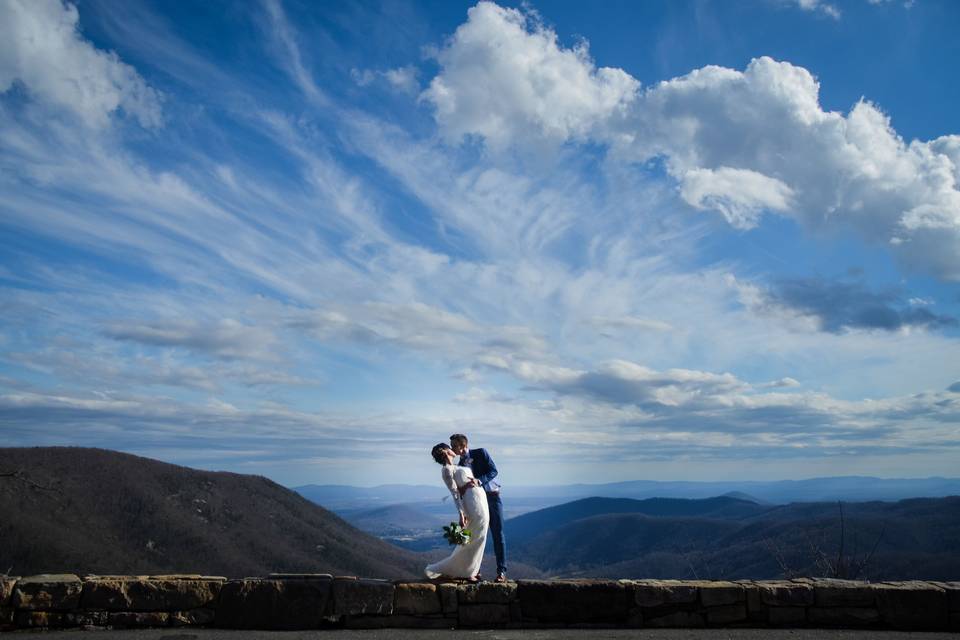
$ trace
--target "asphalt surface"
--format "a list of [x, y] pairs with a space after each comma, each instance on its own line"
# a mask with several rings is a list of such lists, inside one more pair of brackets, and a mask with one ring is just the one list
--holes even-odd
[[579, 630], [567, 629], [545, 630], [431, 630], [409, 629], [290, 631], [245, 631], [202, 629], [191, 630], [175, 629], [149, 629], [145, 630], [110, 630], [20, 631], [2, 634], [10, 638], [23, 637], [38, 633], [43, 640], [223, 640], [236, 638], [248, 640], [448, 640], [456, 636], [458, 640], [595, 640], [824, 640], [957, 640], [960, 635], [946, 632], [907, 632], [864, 630], [782, 629], [697, 629]]

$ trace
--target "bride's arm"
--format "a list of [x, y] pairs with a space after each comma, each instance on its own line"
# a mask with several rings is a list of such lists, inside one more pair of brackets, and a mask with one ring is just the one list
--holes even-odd
[[452, 467], [445, 465], [442, 469], [442, 478], [445, 485], [446, 485], [452, 496], [460, 517], [460, 525], [465, 526], [466, 520], [462, 502], [462, 498], [453, 475]]

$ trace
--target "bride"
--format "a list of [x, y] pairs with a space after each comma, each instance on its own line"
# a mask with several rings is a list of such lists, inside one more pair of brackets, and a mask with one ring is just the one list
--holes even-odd
[[446, 558], [425, 568], [425, 573], [428, 578], [434, 579], [444, 577], [464, 579], [477, 582], [486, 541], [489, 519], [487, 500], [483, 489], [475, 480], [470, 467], [453, 465], [453, 461], [456, 455], [449, 445], [442, 443], [435, 445], [431, 452], [435, 461], [442, 465], [442, 480], [450, 491], [459, 513], [460, 525], [469, 528], [473, 535], [466, 544], [456, 546], [452, 553]]

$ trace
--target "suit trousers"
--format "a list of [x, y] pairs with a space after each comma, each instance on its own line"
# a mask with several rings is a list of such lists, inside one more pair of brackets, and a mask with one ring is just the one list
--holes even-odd
[[497, 564], [497, 570], [498, 574], [506, 573], [505, 552], [505, 541], [503, 531], [503, 507], [499, 492], [493, 493], [488, 491], [486, 494], [490, 521], [489, 536], [493, 543]]

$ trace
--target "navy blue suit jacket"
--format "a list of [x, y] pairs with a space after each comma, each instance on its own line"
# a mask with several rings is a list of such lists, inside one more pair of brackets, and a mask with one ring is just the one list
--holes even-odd
[[[480, 482], [485, 491], [490, 492], [497, 492], [500, 488], [499, 484], [493, 481], [499, 473], [494, 462], [485, 449], [481, 448], [475, 449], [468, 449], [466, 455], [471, 461], [470, 466], [476, 479]], [[461, 457], [461, 464], [463, 464], [464, 457]]]

